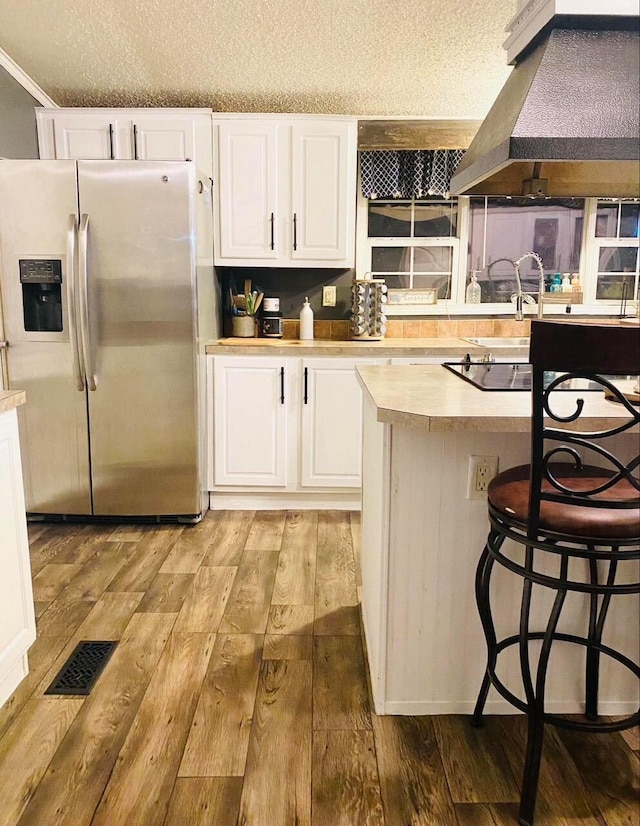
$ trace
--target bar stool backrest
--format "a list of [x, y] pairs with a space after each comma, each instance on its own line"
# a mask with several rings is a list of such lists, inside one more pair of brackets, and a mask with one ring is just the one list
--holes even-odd
[[[538, 536], [541, 501], [548, 501], [581, 507], [624, 508], [640, 508], [639, 454], [624, 461], [616, 456], [614, 436], [639, 427], [640, 412], [606, 376], [622, 377], [637, 376], [640, 371], [640, 332], [632, 327], [567, 323], [532, 320], [529, 358], [533, 372], [532, 397], [531, 466], [529, 517], [529, 536]], [[567, 409], [567, 391], [558, 389], [560, 383], [571, 378], [587, 379], [600, 385], [615, 396], [616, 402], [610, 402], [612, 411], [625, 413], [612, 427], [585, 431], [576, 429], [576, 423], [584, 411], [586, 397], [598, 397], [598, 391], [587, 391]], [[579, 473], [584, 464], [604, 469], [601, 474]], [[561, 467], [573, 466], [576, 474], [558, 473]]]

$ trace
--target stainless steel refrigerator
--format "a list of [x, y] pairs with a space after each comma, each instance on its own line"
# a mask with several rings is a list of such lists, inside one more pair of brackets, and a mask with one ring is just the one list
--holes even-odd
[[203, 395], [201, 362], [204, 352], [198, 318], [215, 311], [212, 306], [198, 308], [195, 263], [194, 172], [187, 162], [51, 161], [0, 161], [0, 273], [6, 381], [9, 389], [25, 389], [27, 401], [19, 416], [28, 513], [33, 514], [97, 517], [172, 517], [196, 521], [206, 505], [202, 471]]

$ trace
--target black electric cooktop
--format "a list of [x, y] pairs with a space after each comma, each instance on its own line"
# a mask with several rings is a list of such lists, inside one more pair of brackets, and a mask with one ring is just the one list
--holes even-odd
[[[490, 362], [472, 363], [464, 362], [445, 363], [442, 365], [456, 375], [483, 391], [530, 391], [532, 386], [532, 366], [528, 363], [502, 362]], [[587, 379], [570, 379], [558, 385], [557, 390], [588, 391], [602, 390], [602, 386]], [[558, 374], [549, 372], [547, 376], [550, 383]]]

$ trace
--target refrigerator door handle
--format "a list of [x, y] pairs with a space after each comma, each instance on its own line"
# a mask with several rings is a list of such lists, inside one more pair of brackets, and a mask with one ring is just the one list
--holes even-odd
[[90, 391], [95, 391], [98, 387], [94, 369], [89, 330], [88, 293], [87, 250], [89, 216], [82, 213], [78, 237], [78, 269], [80, 334], [87, 386]]
[[66, 285], [67, 310], [69, 337], [71, 346], [73, 375], [76, 389], [83, 392], [85, 388], [84, 377], [84, 368], [81, 359], [77, 325], [76, 290], [77, 256], [77, 220], [75, 214], [70, 214], [68, 219], [67, 240], [67, 262]]

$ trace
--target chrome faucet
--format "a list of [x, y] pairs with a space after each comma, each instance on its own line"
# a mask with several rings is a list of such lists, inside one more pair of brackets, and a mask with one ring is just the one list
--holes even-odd
[[491, 273], [491, 267], [500, 262], [507, 262], [513, 265], [515, 274], [516, 284], [516, 291], [511, 297], [511, 302], [515, 301], [515, 321], [524, 321], [523, 307], [524, 303], [535, 304], [535, 299], [527, 293], [523, 293], [519, 267], [522, 261], [529, 257], [533, 257], [537, 262], [541, 272], [542, 293], [544, 290], [544, 275], [542, 269], [542, 262], [538, 255], [532, 252], [524, 255], [516, 261], [506, 257], [500, 258], [490, 263], [487, 267], [489, 278]]
[[520, 264], [526, 259], [531, 258], [536, 262], [539, 270], [539, 284], [537, 308], [537, 316], [539, 319], [543, 318], [543, 298], [545, 290], [545, 286], [543, 264], [542, 260], [538, 254], [534, 252], [528, 252], [521, 256], [514, 264], [518, 291], [516, 295], [516, 320], [523, 320], [522, 306], [524, 300], [528, 303], [534, 303], [534, 298], [530, 295], [522, 292], [521, 281], [519, 271]]

